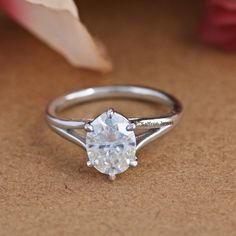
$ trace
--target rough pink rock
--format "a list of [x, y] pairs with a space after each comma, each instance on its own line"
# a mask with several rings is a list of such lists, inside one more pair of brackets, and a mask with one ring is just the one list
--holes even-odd
[[72, 65], [97, 70], [104, 72], [110, 71], [112, 69], [112, 65], [106, 55], [106, 51], [102, 45], [94, 40], [80, 19], [77, 8], [73, 0], [0, 0], [1, 7], [13, 18], [20, 24], [56, 51], [63, 55]]

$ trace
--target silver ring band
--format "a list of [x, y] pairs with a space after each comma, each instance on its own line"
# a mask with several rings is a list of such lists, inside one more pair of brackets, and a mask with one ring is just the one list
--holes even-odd
[[84, 129], [87, 131], [92, 128], [91, 123], [94, 119], [82, 120], [76, 120], [66, 119], [58, 116], [58, 112], [72, 106], [91, 101], [100, 99], [117, 98], [139, 99], [166, 105], [171, 109], [171, 112], [165, 115], [151, 118], [127, 118], [130, 127], [130, 131], [133, 131], [137, 129], [147, 129], [143, 134], [135, 135], [136, 139], [136, 151], [151, 141], [159, 137], [174, 127], [178, 122], [182, 113], [182, 105], [176, 98], [162, 91], [146, 87], [130, 86], [122, 86], [113, 86], [89, 88], [65, 95], [56, 99], [47, 107], [46, 116], [48, 123], [56, 132], [65, 138], [81, 146], [86, 150], [86, 138], [83, 137], [76, 132], [77, 129]]

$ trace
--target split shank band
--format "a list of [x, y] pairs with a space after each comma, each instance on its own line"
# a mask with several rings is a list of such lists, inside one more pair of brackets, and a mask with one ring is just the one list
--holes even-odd
[[86, 145], [85, 138], [78, 134], [77, 129], [85, 129], [86, 125], [90, 123], [93, 119], [83, 120], [85, 119], [78, 120], [74, 120], [62, 118], [57, 114], [62, 110], [72, 106], [91, 101], [96, 101], [100, 99], [118, 98], [137, 99], [166, 105], [172, 110], [168, 114], [156, 117], [148, 118], [145, 117], [141, 118], [128, 118], [133, 125], [133, 129], [144, 129], [145, 132], [136, 136], [137, 143], [136, 150], [140, 149], [141, 147], [172, 129], [178, 122], [182, 113], [182, 105], [176, 98], [162, 91], [151, 88], [134, 86], [122, 86], [112, 86], [88, 88], [62, 96], [56, 99], [47, 107], [46, 114], [47, 121], [53, 130], [65, 138], [81, 146], [85, 149]]

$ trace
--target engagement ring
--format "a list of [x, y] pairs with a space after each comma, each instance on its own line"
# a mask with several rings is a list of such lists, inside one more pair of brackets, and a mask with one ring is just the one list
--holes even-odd
[[[87, 166], [94, 167], [100, 172], [109, 176], [111, 180], [115, 179], [116, 175], [126, 171], [130, 166], [134, 167], [138, 165], [138, 160], [136, 154], [138, 150], [151, 141], [159, 137], [174, 127], [178, 122], [181, 116], [182, 110], [181, 104], [176, 98], [164, 92], [152, 88], [133, 86], [110, 86], [106, 87], [98, 87], [85, 89], [62, 96], [53, 101], [48, 107], [46, 111], [46, 115], [47, 121], [51, 128], [57, 133], [68, 140], [73, 142], [83, 148], [87, 151]], [[110, 98], [135, 99], [167, 105], [171, 109], [168, 114], [156, 117], [144, 118], [128, 118], [111, 108], [93, 119], [87, 119], [73, 120], [60, 117], [58, 113], [66, 108], [87, 102], [94, 101], [101, 99], [108, 99]], [[82, 129], [86, 132], [83, 137], [78, 131]], [[135, 132], [139, 129], [144, 131], [142, 134]]]

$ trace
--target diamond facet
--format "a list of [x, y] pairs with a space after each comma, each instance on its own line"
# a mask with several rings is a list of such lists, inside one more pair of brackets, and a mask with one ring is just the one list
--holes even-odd
[[100, 172], [112, 176], [124, 172], [136, 159], [135, 155], [136, 151], [136, 139], [134, 131], [127, 130], [127, 126], [131, 124], [129, 120], [120, 114], [115, 111], [110, 117], [109, 113], [105, 112], [99, 116], [93, 121], [89, 124], [93, 127], [93, 132], [87, 132], [86, 139], [86, 147], [89, 160], [94, 167]]

